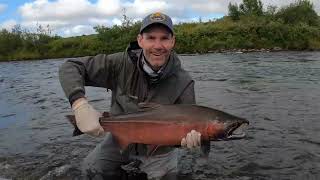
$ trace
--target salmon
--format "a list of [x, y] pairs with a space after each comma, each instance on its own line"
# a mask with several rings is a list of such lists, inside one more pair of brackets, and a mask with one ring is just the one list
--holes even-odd
[[[166, 105], [141, 103], [138, 112], [121, 115], [111, 116], [104, 112], [104, 116], [100, 118], [100, 124], [106, 132], [111, 132], [123, 150], [125, 148], [132, 143], [140, 143], [149, 145], [170, 146], [175, 146], [180, 145], [182, 138], [186, 136], [191, 130], [195, 130], [201, 133], [201, 141], [206, 141], [238, 139], [245, 137], [245, 127], [249, 124], [248, 120], [211, 108], [205, 106], [180, 104], [176, 105]], [[69, 120], [75, 127], [74, 135], [78, 135], [82, 132], [77, 128], [74, 116], [67, 116]]]

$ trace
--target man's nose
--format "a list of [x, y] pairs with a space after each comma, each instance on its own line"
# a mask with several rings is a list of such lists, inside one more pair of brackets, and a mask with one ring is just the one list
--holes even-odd
[[161, 40], [162, 39], [158, 39], [155, 41], [154, 48], [157, 49], [163, 49], [164, 48], [163, 43]]

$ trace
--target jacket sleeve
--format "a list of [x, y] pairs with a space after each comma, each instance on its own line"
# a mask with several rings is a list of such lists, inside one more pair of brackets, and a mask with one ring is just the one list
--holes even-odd
[[59, 69], [59, 77], [62, 88], [64, 91], [66, 96], [71, 104], [77, 99], [85, 96], [85, 90], [84, 86], [88, 86], [103, 87], [113, 90], [116, 85], [116, 79], [117, 75], [120, 70], [121, 66], [121, 62], [120, 58], [115, 58], [119, 56], [111, 55], [107, 55], [101, 54], [96, 56], [90, 57], [85, 57], [70, 59], [63, 63]]
[[192, 80], [184, 90], [177, 100], [176, 103], [177, 104], [196, 104], [195, 96], [194, 85], [194, 80]]

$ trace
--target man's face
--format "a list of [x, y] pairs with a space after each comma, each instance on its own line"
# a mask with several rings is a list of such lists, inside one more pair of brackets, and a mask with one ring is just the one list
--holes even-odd
[[155, 70], [159, 70], [167, 61], [169, 57], [171, 51], [175, 44], [175, 38], [169, 31], [166, 27], [160, 26], [151, 26], [149, 30], [140, 34], [139, 34], [137, 38], [139, 46], [143, 49], [144, 55], [146, 59], [152, 67]]

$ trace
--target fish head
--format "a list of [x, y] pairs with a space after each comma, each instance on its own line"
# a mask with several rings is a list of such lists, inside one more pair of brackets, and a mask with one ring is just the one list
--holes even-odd
[[246, 131], [248, 124], [249, 126], [249, 121], [243, 118], [242, 118], [227, 114], [227, 115], [216, 117], [210, 121], [207, 132], [210, 140], [224, 140], [241, 139], [245, 137], [246, 135]]

